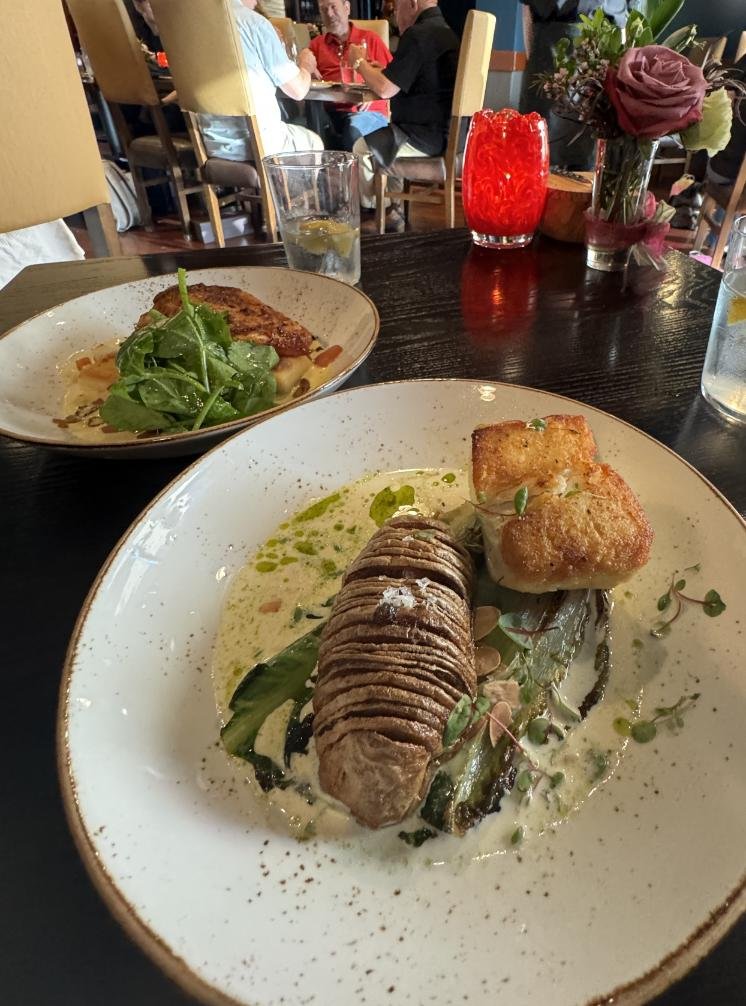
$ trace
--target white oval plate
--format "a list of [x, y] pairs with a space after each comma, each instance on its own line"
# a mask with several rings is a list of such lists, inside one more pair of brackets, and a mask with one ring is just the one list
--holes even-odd
[[[6, 333], [0, 340], [0, 434], [80, 454], [111, 457], [175, 456], [200, 452], [260, 418], [282, 411], [287, 404], [246, 419], [239, 419], [196, 431], [156, 436], [139, 441], [135, 436], [123, 443], [84, 443], [52, 421], [60, 416], [64, 386], [58, 367], [73, 354], [113, 340], [122, 340], [131, 333], [140, 315], [152, 307], [154, 295], [177, 282], [174, 273], [121, 284], [73, 299], [32, 318]], [[340, 344], [344, 352], [328, 367], [328, 379], [306, 398], [319, 397], [337, 388], [363, 363], [376, 341], [380, 318], [373, 302], [359, 290], [329, 277], [277, 267], [231, 267], [189, 271], [188, 282], [235, 286], [248, 291], [305, 326], [324, 345]]]
[[[536, 1006], [644, 1002], [695, 963], [744, 910], [744, 835], [746, 831], [746, 688], [743, 672], [745, 525], [715, 489], [675, 454], [628, 425], [576, 402], [525, 388], [463, 381], [425, 381], [368, 387], [290, 409], [221, 445], [186, 471], [146, 510], [115, 549], [88, 597], [70, 645], [62, 687], [59, 721], [60, 769], [68, 814], [83, 857], [104, 898], [131, 935], [170, 975], [206, 1002], [253, 1004], [443, 1003], [502, 1001]], [[574, 411], [588, 417], [602, 452], [637, 491], [657, 532], [651, 564], [630, 584], [634, 597], [618, 601], [644, 638], [645, 708], [672, 703], [685, 691], [703, 693], [678, 737], [663, 731], [651, 745], [631, 744], [619, 773], [554, 833], [527, 841], [519, 850], [481, 860], [439, 863], [437, 840], [388, 861], [355, 843], [297, 842], [265, 824], [245, 783], [245, 765], [231, 764], [221, 751], [209, 667], [222, 604], [231, 578], [287, 513], [370, 471], [465, 465], [474, 424]], [[646, 633], [657, 616], [656, 602], [674, 570], [702, 561], [698, 584], [718, 589], [729, 606], [719, 619], [688, 607], [667, 640], [656, 642]], [[615, 659], [634, 660], [631, 648]]]

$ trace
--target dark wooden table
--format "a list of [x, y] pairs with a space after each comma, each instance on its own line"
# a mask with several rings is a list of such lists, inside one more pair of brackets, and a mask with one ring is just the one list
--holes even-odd
[[[0, 580], [3, 630], [0, 634], [5, 763], [0, 785], [0, 918], [0, 1001], [6, 1006], [173, 1006], [190, 1002], [123, 935], [90, 885], [65, 826], [55, 771], [54, 729], [60, 671], [68, 636], [86, 591], [113, 544], [146, 503], [189, 461], [107, 461], [76, 458], [0, 439], [0, 509], [4, 574]], [[351, 385], [410, 378], [455, 376], [515, 382], [566, 394], [626, 419], [675, 449], [716, 484], [741, 512], [746, 511], [746, 429], [729, 427], [707, 407], [699, 395], [699, 380], [720, 274], [681, 255], [670, 255], [670, 270], [659, 286], [646, 290], [650, 277], [636, 277], [624, 294], [618, 277], [585, 271], [581, 250], [541, 240], [527, 251], [485, 252], [472, 248], [465, 231], [364, 239], [362, 285], [379, 307], [382, 331], [376, 348]], [[186, 266], [285, 263], [279, 246], [37, 266], [24, 272], [0, 294], [0, 331], [65, 299], [109, 285]], [[746, 922], [742, 921], [703, 963], [657, 1001], [658, 1006], [727, 1006], [742, 1002], [746, 980]]]

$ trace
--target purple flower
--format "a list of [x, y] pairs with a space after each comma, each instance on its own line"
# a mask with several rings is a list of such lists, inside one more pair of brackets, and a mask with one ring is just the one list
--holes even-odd
[[620, 127], [625, 132], [637, 137], [658, 138], [681, 130], [701, 119], [706, 83], [702, 70], [683, 56], [665, 46], [652, 45], [626, 50], [616, 69], [609, 67], [605, 80], [605, 89], [616, 111]]

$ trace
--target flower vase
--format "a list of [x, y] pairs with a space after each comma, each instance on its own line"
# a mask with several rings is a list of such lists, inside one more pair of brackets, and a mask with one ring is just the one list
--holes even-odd
[[478, 111], [472, 118], [466, 144], [462, 182], [462, 199], [466, 225], [471, 230], [474, 243], [487, 248], [521, 248], [530, 243], [539, 224], [546, 199], [549, 170], [548, 130], [546, 121], [535, 112], [523, 115], [512, 109]]
[[588, 267], [609, 272], [624, 270], [628, 263], [632, 247], [645, 236], [648, 218], [654, 210], [654, 199], [648, 200], [647, 186], [659, 141], [641, 140], [626, 134], [618, 138], [597, 140], [591, 208], [586, 212], [586, 263]]

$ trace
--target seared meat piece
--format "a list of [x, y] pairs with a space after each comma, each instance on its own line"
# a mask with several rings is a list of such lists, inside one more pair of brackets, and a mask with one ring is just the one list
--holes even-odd
[[[226, 312], [232, 338], [257, 344], [273, 346], [280, 357], [295, 357], [309, 355], [313, 336], [306, 328], [247, 292], [234, 287], [199, 284], [193, 284], [188, 287], [189, 299], [195, 303], [204, 303], [216, 310]], [[178, 286], [172, 286], [156, 295], [154, 299], [154, 308], [170, 318], [182, 310]], [[139, 320], [138, 328], [149, 322], [149, 316], [146, 312]]]
[[423, 798], [431, 777], [433, 760], [443, 752], [442, 740], [447, 720], [461, 695], [477, 693], [470, 605], [473, 571], [469, 555], [455, 543], [446, 525], [416, 515], [394, 518], [380, 529], [349, 568], [321, 638], [317, 681], [314, 693], [314, 736], [320, 764], [320, 781], [324, 790], [344, 803], [361, 823], [374, 828], [400, 822]]

